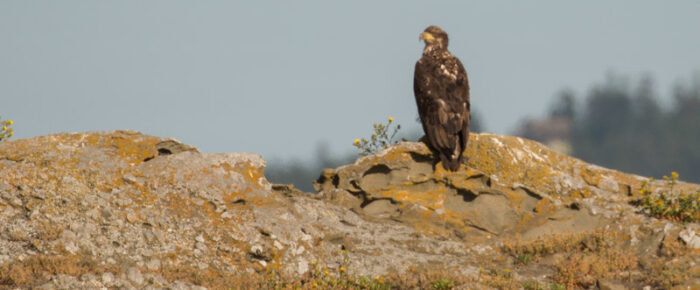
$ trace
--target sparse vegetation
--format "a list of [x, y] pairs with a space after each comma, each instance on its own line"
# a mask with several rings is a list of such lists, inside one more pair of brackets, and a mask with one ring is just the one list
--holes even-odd
[[530, 253], [526, 253], [522, 254], [519, 254], [517, 257], [518, 262], [523, 265], [525, 265], [529, 262], [532, 257], [532, 254]]
[[643, 184], [639, 192], [642, 197], [636, 202], [654, 217], [668, 219], [674, 221], [686, 223], [700, 220], [700, 192], [692, 193], [687, 193], [675, 190], [679, 176], [677, 172], [672, 172], [670, 176], [664, 176], [665, 188], [661, 192], [653, 193], [648, 186], [655, 180], [651, 179]]
[[518, 284], [514, 281], [513, 276], [510, 269], [506, 269], [498, 270], [497, 269], [485, 270], [481, 267], [479, 269], [478, 283], [479, 282], [498, 289], [519, 289]]
[[545, 255], [561, 252], [568, 252], [579, 248], [584, 240], [589, 234], [585, 233], [579, 234], [561, 234], [549, 236], [546, 238], [542, 238], [531, 241], [523, 241], [518, 238], [514, 241], [508, 241], [504, 242], [503, 249], [504, 251], [520, 261], [521, 257], [529, 256], [528, 261], [535, 260]]
[[598, 278], [608, 278], [610, 277], [623, 279], [629, 277], [629, 271], [637, 266], [637, 258], [610, 244], [603, 244], [601, 248], [594, 250], [585, 250], [582, 252], [575, 252], [563, 260], [556, 264], [557, 273], [554, 278], [555, 282], [566, 285], [567, 289], [573, 289], [577, 287], [587, 288], [594, 285]]
[[271, 265], [265, 272], [265, 276], [259, 279], [265, 281], [261, 285], [268, 289], [360, 289], [377, 290], [400, 289], [436, 289], [443, 290], [452, 289], [459, 285], [465, 285], [476, 281], [457, 276], [453, 271], [422, 271], [413, 270], [403, 274], [391, 274], [387, 276], [357, 276], [350, 274], [349, 264], [350, 258], [346, 250], [341, 251], [342, 261], [338, 267], [326, 267], [317, 262], [312, 262], [310, 271], [299, 279], [285, 279], [277, 269], [278, 265]]
[[533, 282], [529, 281], [522, 284], [523, 289], [528, 290], [565, 290], [567, 289], [565, 285], [554, 283], [543, 284], [538, 282]]
[[[512, 257], [518, 267], [547, 264], [553, 267], [554, 273], [551, 277], [551, 282], [529, 281], [521, 284], [522, 288], [536, 290], [555, 289], [569, 289], [588, 288], [595, 285], [600, 278], [609, 278], [632, 284], [650, 285], [655, 287], [668, 288], [685, 282], [684, 277], [691, 275], [692, 267], [689, 267], [687, 259], [694, 259], [686, 254], [688, 249], [678, 238], [667, 237], [660, 243], [656, 258], [642, 261], [629, 253], [630, 234], [623, 231], [597, 230], [576, 234], [560, 234], [548, 236], [530, 241], [522, 241], [518, 239], [514, 241], [504, 242], [503, 251]], [[530, 257], [528, 262], [524, 262], [528, 256]]]
[[669, 289], [686, 281], [691, 275], [692, 270], [689, 266], [671, 262], [665, 262], [660, 258], [651, 268], [651, 269], [655, 275], [649, 275], [645, 277], [644, 282], [652, 285], [656, 285], [664, 289]]
[[33, 285], [37, 285], [48, 280], [46, 275], [54, 275], [63, 274], [73, 276], [79, 276], [86, 273], [103, 273], [109, 271], [116, 271], [117, 267], [103, 265], [93, 258], [75, 255], [38, 255], [29, 257], [23, 261], [15, 261], [0, 265], [0, 289], [4, 286], [24, 287]]
[[450, 279], [447, 279], [441, 278], [433, 284], [433, 289], [440, 290], [452, 289], [455, 285], [454, 286], [454, 281]]
[[350, 258], [346, 250], [341, 250], [342, 262], [338, 268], [334, 269], [319, 266], [317, 262], [312, 262], [312, 268], [308, 276], [308, 280], [303, 282], [305, 285], [309, 285], [313, 288], [328, 289], [363, 289], [380, 290], [391, 289], [391, 285], [386, 282], [384, 277], [376, 276], [372, 278], [364, 276], [356, 277], [352, 276], [348, 272]]
[[[394, 140], [401, 127], [398, 123], [395, 127], [391, 127], [394, 119], [390, 116], [387, 123], [374, 123], [373, 125], [374, 131], [369, 140], [363, 138], [355, 140], [353, 144], [359, 150], [358, 155], [365, 156], [373, 154], [379, 151], [399, 142], [399, 140]], [[401, 141], [405, 141], [403, 138]]]
[[3, 141], [13, 136], [15, 131], [10, 127], [14, 124], [12, 120], [3, 120], [5, 121], [0, 121], [0, 141]]

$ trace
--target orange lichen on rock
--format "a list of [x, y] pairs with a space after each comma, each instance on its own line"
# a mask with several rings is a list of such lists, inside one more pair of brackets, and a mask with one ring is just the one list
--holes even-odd
[[[392, 219], [404, 220], [409, 224], [428, 232], [435, 232], [431, 227], [439, 228], [449, 224], [459, 229], [465, 225], [493, 233], [540, 226], [559, 209], [578, 200], [614, 194], [620, 194], [625, 197], [631, 188], [639, 187], [643, 178], [587, 164], [580, 160], [550, 150], [536, 142], [516, 137], [487, 134], [471, 134], [468, 146], [464, 153], [468, 161], [457, 172], [445, 171], [428, 147], [421, 143], [404, 142], [369, 156], [358, 159], [355, 163], [332, 170], [325, 170], [316, 183], [317, 189], [326, 191], [333, 189], [344, 190], [358, 198], [360, 204], [370, 204], [373, 199], [388, 198], [396, 205], [385, 203], [383, 207], [408, 208], [425, 208], [424, 217], [432, 222], [418, 224], [413, 220], [411, 212], [405, 210], [395, 211], [389, 208], [379, 210], [376, 203], [368, 207], [367, 214], [394, 212]], [[496, 216], [483, 216], [488, 211], [498, 212], [507, 218]]]

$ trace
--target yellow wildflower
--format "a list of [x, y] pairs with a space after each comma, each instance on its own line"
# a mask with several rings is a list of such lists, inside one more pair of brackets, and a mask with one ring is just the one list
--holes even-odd
[[326, 270], [323, 272], [327, 275], [329, 275], [329, 271], [327, 270]]
[[345, 254], [347, 252], [345, 250], [341, 250], [341, 254]]
[[318, 262], [314, 261], [313, 260], [312, 265], [316, 265], [317, 263]]
[[315, 281], [313, 284], [313, 287], [318, 287], [318, 285]]
[[379, 280], [379, 276], [375, 276], [374, 279], [375, 280]]
[[13, 121], [12, 120], [8, 120], [7, 123], [9, 125], [13, 125]]
[[354, 143], [357, 144], [361, 143], [360, 142], [360, 139], [355, 139]]
[[340, 270], [342, 272], [346, 271], [345, 270], [345, 267], [341, 267]]
[[3, 126], [3, 130], [7, 130], [7, 127], [5, 126]]
[[671, 175], [673, 179], [678, 179], [679, 176], [677, 172], [673, 171], [672, 173], [671, 171]]
[[10, 132], [9, 136], [13, 136], [13, 132]]
[[394, 118], [393, 120], [393, 117], [389, 117], [388, 120], [389, 122], [393, 122]]

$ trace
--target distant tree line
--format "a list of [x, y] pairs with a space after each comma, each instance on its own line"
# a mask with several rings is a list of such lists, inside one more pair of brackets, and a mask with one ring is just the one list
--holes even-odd
[[700, 182], [700, 74], [696, 74], [690, 81], [678, 82], [671, 93], [671, 103], [666, 106], [660, 105], [652, 77], [646, 76], [635, 82], [623, 77], [610, 74], [603, 83], [593, 86], [581, 103], [577, 102], [573, 92], [569, 90], [562, 91], [551, 105], [549, 120], [565, 118], [571, 121], [571, 130], [569, 136], [573, 155], [588, 162], [619, 170], [658, 178], [673, 171], [680, 173], [681, 180]]
[[354, 151], [349, 151], [351, 147], [348, 143], [348, 153], [332, 156], [328, 143], [319, 143], [316, 147], [316, 151], [313, 160], [303, 160], [298, 158], [288, 159], [269, 159], [266, 167], [265, 174], [268, 180], [273, 183], [293, 184], [297, 188], [307, 192], [314, 192], [313, 185], [313, 181], [319, 177], [323, 169], [328, 168], [333, 168], [353, 162], [358, 156]]

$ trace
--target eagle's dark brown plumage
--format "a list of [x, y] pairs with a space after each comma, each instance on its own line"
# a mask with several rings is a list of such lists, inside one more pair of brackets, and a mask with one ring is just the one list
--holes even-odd
[[458, 170], [462, 161], [462, 156], [469, 137], [470, 107], [469, 87], [467, 74], [461, 62], [447, 50], [448, 42], [448, 36], [443, 30], [436, 26], [430, 26], [418, 37], [426, 43], [422, 56], [415, 65], [414, 84], [414, 92], [421, 122], [431, 147], [438, 152], [444, 168], [453, 171]]

